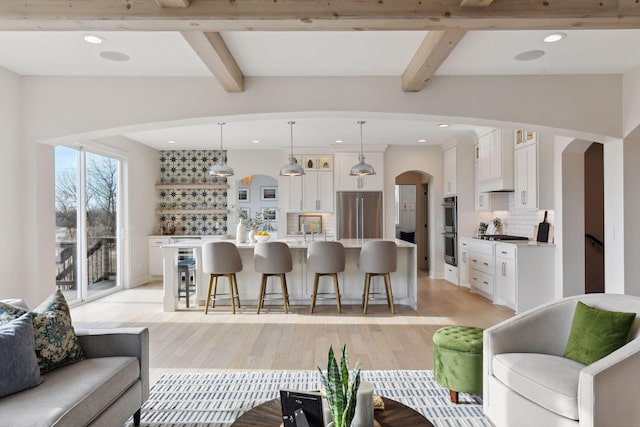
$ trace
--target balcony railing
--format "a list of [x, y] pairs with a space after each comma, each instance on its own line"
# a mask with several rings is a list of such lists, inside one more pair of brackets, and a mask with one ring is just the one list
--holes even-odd
[[[87, 255], [87, 264], [89, 284], [94, 284], [101, 281], [114, 280], [117, 274], [116, 240], [115, 237], [105, 237], [89, 239], [90, 244]], [[77, 263], [80, 261], [77, 256], [77, 244], [74, 240], [73, 242], [57, 242], [56, 265], [56, 284], [58, 289], [71, 290], [77, 289], [78, 284], [77, 271]]]

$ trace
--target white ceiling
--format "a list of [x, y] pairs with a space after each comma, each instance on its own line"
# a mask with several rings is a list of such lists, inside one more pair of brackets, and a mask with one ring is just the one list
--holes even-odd
[[[156, 31], [90, 32], [104, 38], [106, 42], [100, 45], [87, 44], [82, 38], [87, 32], [59, 31], [54, 32], [0, 31], [0, 66], [26, 76], [212, 76], [210, 72], [179, 32]], [[244, 76], [395, 76], [399, 78], [427, 33], [419, 31], [282, 32], [238, 32], [221, 33]], [[462, 40], [438, 70], [436, 75], [506, 75], [583, 74], [622, 73], [640, 65], [640, 30], [562, 30], [569, 36], [560, 42], [551, 44], [541, 41], [551, 31], [470, 31]], [[294, 130], [295, 146], [327, 146], [342, 138], [345, 144], [359, 143], [359, 129], [355, 120], [368, 120], [364, 132], [365, 144], [412, 145], [425, 138], [428, 144], [444, 144], [453, 137], [483, 131], [477, 127], [455, 124], [446, 129], [437, 128], [436, 123], [390, 116], [346, 117], [337, 115], [333, 117], [289, 117], [278, 120], [260, 120], [237, 117], [213, 118], [211, 124], [133, 133], [125, 136], [158, 149], [203, 149], [219, 147], [219, 129], [215, 122], [228, 121], [224, 133], [225, 148], [281, 148], [289, 145], [289, 130], [286, 120], [298, 120]], [[544, 50], [546, 55], [532, 61], [515, 61], [514, 56], [530, 50]], [[104, 60], [99, 54], [106, 51], [124, 53], [131, 58], [127, 63]], [[168, 140], [177, 141], [175, 145], [166, 144]], [[252, 140], [262, 141], [258, 145], [252, 144]]]

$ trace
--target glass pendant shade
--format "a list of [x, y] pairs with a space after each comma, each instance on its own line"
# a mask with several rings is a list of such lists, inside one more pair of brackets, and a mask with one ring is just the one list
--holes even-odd
[[296, 162], [296, 158], [293, 154], [293, 126], [296, 122], [291, 121], [287, 123], [291, 126], [291, 140], [289, 162], [280, 169], [280, 176], [298, 176], [305, 175], [304, 167]]
[[225, 123], [218, 123], [220, 126], [220, 149], [221, 153], [219, 161], [221, 163], [214, 164], [210, 167], [209, 174], [210, 175], [218, 177], [226, 177], [233, 176], [234, 172], [232, 168], [226, 164], [223, 163], [223, 154], [222, 156], [223, 148], [223, 139], [222, 128]]
[[372, 165], [365, 163], [365, 158], [363, 152], [363, 148], [362, 125], [366, 122], [362, 121], [357, 121], [360, 126], [360, 136], [361, 144], [359, 158], [359, 162], [351, 168], [350, 172], [350, 176], [364, 176], [375, 175], [376, 173]]

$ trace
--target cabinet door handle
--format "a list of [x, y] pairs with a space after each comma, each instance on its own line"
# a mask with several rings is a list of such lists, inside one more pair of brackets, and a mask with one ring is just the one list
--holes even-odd
[[488, 285], [488, 282], [487, 281], [483, 281], [484, 284], [487, 285]]
[[320, 201], [318, 200], [316, 200], [316, 210], [320, 210]]
[[528, 204], [528, 191], [526, 190], [524, 191], [525, 197], [525, 205]]
[[302, 198], [299, 202], [300, 210], [301, 212], [303, 209], [303, 202]]
[[501, 253], [506, 255], [508, 253], [505, 251], [501, 251]]
[[472, 278], [475, 282], [476, 281], [478, 280], [476, 276], [472, 276], [474, 277]]
[[463, 262], [465, 262], [466, 264], [467, 260], [467, 253], [463, 253]]
[[489, 265], [487, 262], [483, 262], [484, 265], [487, 266]]
[[502, 262], [502, 272], [503, 276], [507, 277], [506, 276], [506, 263], [504, 262]]
[[472, 259], [472, 262], [477, 263], [477, 260], [476, 259]]

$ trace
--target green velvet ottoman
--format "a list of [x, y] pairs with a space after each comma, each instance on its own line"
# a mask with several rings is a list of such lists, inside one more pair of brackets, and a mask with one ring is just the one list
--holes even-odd
[[458, 403], [458, 392], [463, 392], [475, 394], [482, 394], [483, 388], [482, 362], [483, 358], [483, 332], [481, 328], [462, 326], [451, 326], [438, 329], [433, 337], [434, 373], [436, 381], [442, 386], [449, 389], [452, 402]]

